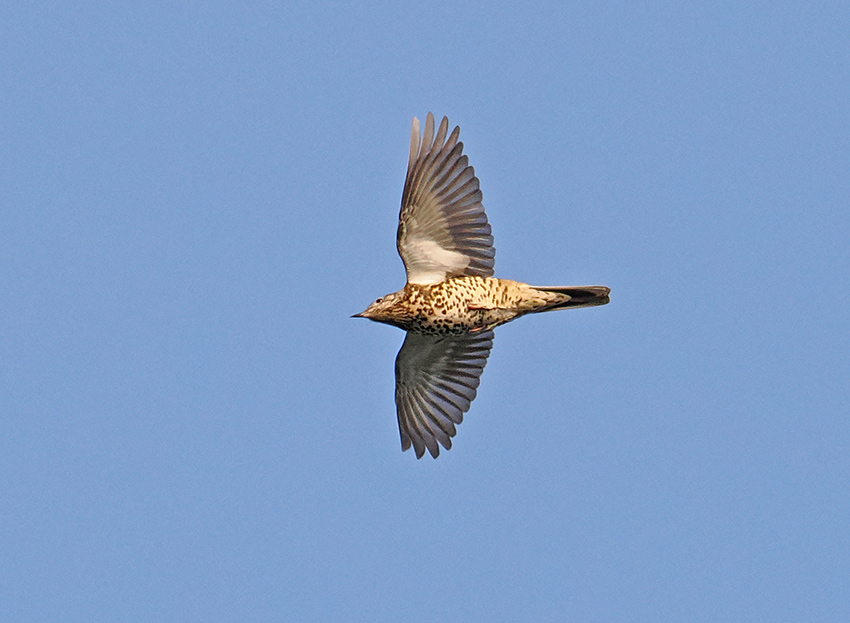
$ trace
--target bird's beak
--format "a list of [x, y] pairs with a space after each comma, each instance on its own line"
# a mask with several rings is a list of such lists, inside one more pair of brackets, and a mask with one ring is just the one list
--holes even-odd
[[360, 313], [358, 313], [351, 316], [351, 318], [356, 318], [365, 317], [362, 312]]

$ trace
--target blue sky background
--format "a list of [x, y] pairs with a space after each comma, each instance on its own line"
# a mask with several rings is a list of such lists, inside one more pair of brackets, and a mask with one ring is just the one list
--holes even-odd
[[[850, 617], [850, 174], [850, 10], [845, 3], [721, 2], [686, 7], [681, 3], [308, 3], [4, 3], [0, 16], [0, 619], [6, 621], [847, 621]], [[394, 241], [412, 119], [431, 110], [459, 125], [495, 232], [497, 275], [545, 285], [604, 284], [613, 288], [610, 306], [529, 317], [500, 329], [476, 399], [450, 451], [434, 461], [400, 453], [393, 401], [393, 361], [404, 334], [396, 329], [348, 317], [405, 282]]]

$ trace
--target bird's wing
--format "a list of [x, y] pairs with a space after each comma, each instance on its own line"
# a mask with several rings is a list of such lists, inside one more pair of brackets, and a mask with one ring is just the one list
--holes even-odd
[[422, 458], [426, 448], [435, 459], [439, 454], [439, 443], [447, 449], [451, 449], [451, 439], [456, 433], [455, 425], [460, 424], [476, 395], [479, 382], [493, 343], [493, 331], [451, 336], [427, 336], [408, 333], [396, 360], [396, 392], [395, 397], [402, 450], [408, 450], [413, 445], [417, 458]]
[[414, 117], [408, 169], [403, 193], [397, 237], [397, 248], [406, 267], [408, 283], [433, 284], [450, 277], [465, 276], [492, 277], [495, 251], [491, 231], [482, 203], [482, 194], [473, 167], [468, 165], [468, 157], [462, 154], [463, 144], [458, 141], [460, 130], [457, 126], [447, 138], [448, 118], [444, 117], [436, 134], [434, 116], [428, 112], [424, 137], [420, 136], [419, 120]]

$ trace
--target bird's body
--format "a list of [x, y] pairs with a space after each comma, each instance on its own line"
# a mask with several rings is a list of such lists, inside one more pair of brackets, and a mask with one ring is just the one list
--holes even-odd
[[511, 280], [490, 277], [462, 276], [447, 279], [437, 284], [407, 284], [403, 290], [382, 298], [364, 316], [420, 335], [443, 336], [478, 332], [495, 328], [525, 314], [564, 308], [600, 305], [608, 302], [608, 289], [603, 287], [537, 287]]
[[436, 135], [434, 116], [429, 112], [423, 139], [418, 120], [414, 118], [408, 171], [403, 194], [396, 245], [407, 270], [407, 285], [401, 290], [378, 299], [362, 313], [354, 315], [403, 328], [408, 334], [396, 360], [396, 404], [403, 451], [413, 445], [418, 459], [427, 451], [436, 459], [441, 445], [450, 450], [457, 427], [474, 398], [493, 342], [493, 329], [525, 314], [575, 307], [587, 307], [608, 304], [610, 289], [604, 286], [573, 286], [541, 287], [493, 277], [494, 251], [491, 230], [481, 200], [479, 181], [462, 150], [458, 126], [448, 136], [448, 119], [444, 117]]

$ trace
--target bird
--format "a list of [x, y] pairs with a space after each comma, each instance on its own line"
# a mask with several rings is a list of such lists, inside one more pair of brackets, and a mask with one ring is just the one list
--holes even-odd
[[428, 112], [423, 137], [417, 117], [413, 119], [409, 160], [402, 198], [397, 235], [397, 249], [406, 269], [407, 283], [402, 290], [381, 297], [355, 316], [405, 329], [406, 336], [395, 362], [395, 401], [402, 452], [413, 447], [418, 460], [427, 452], [436, 460], [442, 447], [449, 451], [458, 427], [476, 396], [482, 373], [493, 345], [494, 329], [523, 315], [554, 310], [604, 305], [609, 302], [610, 287], [602, 286], [565, 286], [543, 287], [494, 277], [494, 248], [491, 228], [483, 206], [479, 180], [464, 153], [458, 125], [448, 134], [449, 120], [445, 116], [436, 130], [434, 114]]

